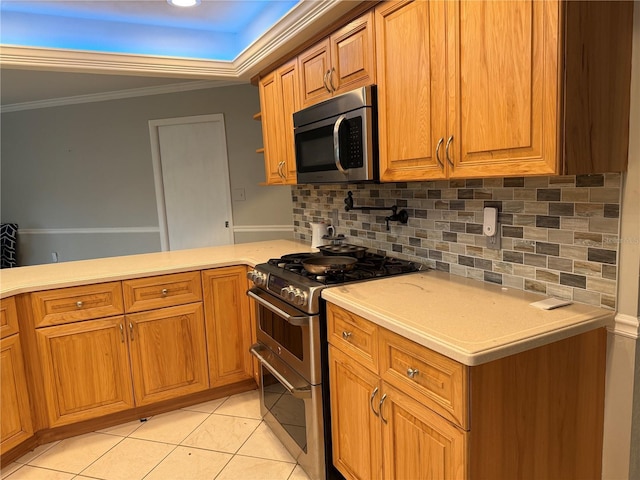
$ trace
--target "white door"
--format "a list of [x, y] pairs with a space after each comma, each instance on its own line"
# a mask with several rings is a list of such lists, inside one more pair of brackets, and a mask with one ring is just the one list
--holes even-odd
[[233, 243], [231, 206], [224, 118], [222, 114], [207, 115], [149, 121], [162, 251], [229, 244]]

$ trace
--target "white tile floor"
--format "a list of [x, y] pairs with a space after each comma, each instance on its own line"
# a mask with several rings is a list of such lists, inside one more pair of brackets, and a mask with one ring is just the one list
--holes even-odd
[[201, 404], [148, 418], [146, 422], [137, 421], [41, 446], [1, 470], [2, 480], [69, 480], [73, 479], [144, 480], [309, 480], [305, 473], [261, 420], [258, 392], [252, 391]]

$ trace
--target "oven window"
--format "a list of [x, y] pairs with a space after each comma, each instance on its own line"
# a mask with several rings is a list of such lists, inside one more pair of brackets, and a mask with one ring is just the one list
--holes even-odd
[[260, 324], [260, 329], [276, 341], [280, 345], [300, 360], [303, 361], [303, 332], [302, 327], [292, 325], [284, 319], [262, 306], [259, 306], [260, 310], [259, 314]]
[[265, 406], [289, 435], [306, 454], [307, 451], [305, 402], [304, 400], [296, 398], [271, 374], [266, 369], [262, 368], [263, 401]]

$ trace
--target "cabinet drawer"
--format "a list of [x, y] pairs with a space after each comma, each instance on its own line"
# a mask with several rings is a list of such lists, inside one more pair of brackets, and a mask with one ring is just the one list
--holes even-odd
[[17, 312], [15, 297], [10, 297], [0, 300], [0, 338], [4, 338], [19, 332]]
[[451, 359], [389, 331], [381, 328], [380, 337], [380, 368], [382, 379], [400, 389], [406, 394], [417, 399], [441, 415], [463, 428], [468, 428], [468, 408], [467, 367]]
[[116, 315], [123, 313], [123, 302], [121, 282], [111, 282], [107, 283], [59, 289], [30, 294], [36, 327], [61, 324]]
[[329, 303], [327, 307], [328, 329], [328, 341], [339, 349], [354, 357], [363, 364], [376, 373], [378, 370], [378, 326], [359, 316], [334, 305]]
[[123, 281], [123, 291], [125, 303], [125, 311], [129, 313], [180, 305], [202, 301], [202, 295], [200, 271], [167, 275]]

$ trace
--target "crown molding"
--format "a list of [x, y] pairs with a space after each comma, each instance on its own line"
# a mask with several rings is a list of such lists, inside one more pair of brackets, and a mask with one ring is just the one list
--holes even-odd
[[321, 28], [358, 5], [361, 1], [326, 0], [321, 2], [309, 0], [299, 3], [277, 23], [236, 57], [232, 62], [163, 56], [127, 54], [8, 45], [0, 45], [0, 65], [24, 69], [48, 70], [87, 73], [122, 74], [197, 79], [246, 81], [269, 63], [309, 38]]
[[130, 89], [65, 97], [3, 105], [0, 106], [0, 113], [8, 113], [20, 111], [79, 104], [146, 96], [174, 93], [235, 85], [241, 84], [241, 82], [221, 81], [194, 81], [182, 83]]
[[216, 77], [237, 79], [236, 70], [232, 62], [214, 61], [173, 57], [96, 52], [77, 50], [58, 49], [9, 45], [2, 45], [0, 52], [0, 65], [26, 69], [61, 71], [85, 73], [130, 74], [145, 76], [157, 76], [194, 79], [194, 78], [211, 79]]

